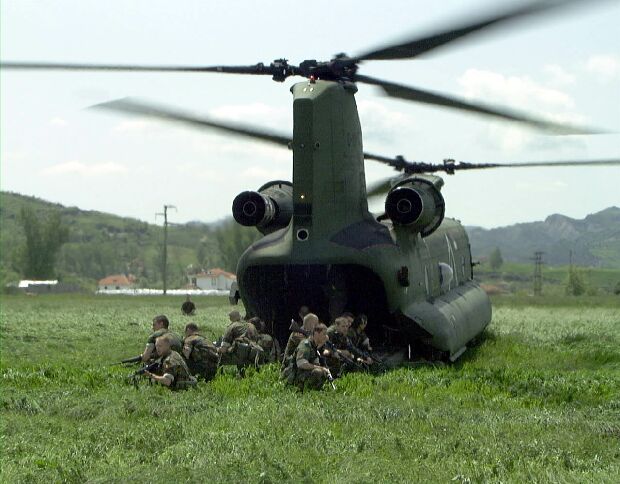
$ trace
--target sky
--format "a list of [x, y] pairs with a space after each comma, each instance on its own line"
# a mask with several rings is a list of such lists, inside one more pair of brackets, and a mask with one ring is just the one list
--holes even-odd
[[[90, 105], [130, 96], [208, 116], [262, 126], [286, 134], [292, 133], [292, 96], [288, 89], [302, 78], [290, 78], [282, 85], [267, 77], [195, 74], [1, 71], [0, 76], [0, 189], [34, 196], [70, 206], [113, 213], [152, 222], [165, 203], [177, 206], [171, 221], [215, 221], [230, 215], [232, 200], [239, 192], [256, 189], [270, 179], [292, 179], [292, 152], [273, 146], [151, 120], [86, 109]], [[3, 61], [25, 61], [196, 65], [268, 63], [283, 56], [296, 65], [305, 59], [327, 60], [340, 51], [352, 55], [413, 35], [422, 35], [520, 2], [479, 0], [406, 1], [388, 0], [373, 2], [316, 0], [309, 3], [278, 1], [122, 1], [60, 0], [53, 2], [3, 0], [0, 4], [0, 56]], [[361, 74], [513, 108], [554, 119], [620, 131], [620, 1], [599, 1], [532, 19], [525, 19], [455, 43], [414, 60], [364, 62], [359, 69]], [[403, 155], [410, 160], [439, 163], [445, 158], [484, 163], [620, 158], [620, 135], [554, 136], [511, 123], [385, 97], [373, 86], [360, 86], [356, 96], [366, 151], [390, 156]], [[472, 226], [493, 227], [542, 219], [555, 212], [578, 218], [620, 203], [620, 167], [492, 169], [445, 176], [446, 214]], [[395, 173], [388, 167], [366, 161], [367, 184]], [[382, 200], [370, 207], [381, 211]]]

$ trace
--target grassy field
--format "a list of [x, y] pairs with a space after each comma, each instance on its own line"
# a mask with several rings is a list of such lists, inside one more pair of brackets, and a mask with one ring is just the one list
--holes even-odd
[[[180, 298], [4, 296], [2, 302], [1, 482], [314, 482], [618, 482], [620, 474], [620, 305], [616, 297], [541, 300], [504, 297], [495, 301], [493, 322], [481, 344], [467, 352], [457, 364], [402, 368], [377, 376], [353, 373], [337, 381], [337, 391], [299, 393], [281, 384], [274, 366], [237, 381], [231, 371], [193, 390], [177, 393], [145, 384], [136, 389], [126, 383], [127, 368], [109, 366], [113, 361], [140, 353], [154, 314], [170, 314], [174, 330], [180, 332], [185, 321], [179, 315]], [[197, 320], [211, 337], [222, 333], [229, 308], [224, 298], [199, 298]]]

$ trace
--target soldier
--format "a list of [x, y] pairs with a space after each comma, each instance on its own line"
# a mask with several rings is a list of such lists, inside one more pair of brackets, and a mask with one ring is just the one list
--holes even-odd
[[179, 390], [188, 388], [196, 384], [196, 379], [192, 376], [185, 362], [180, 354], [172, 349], [172, 344], [174, 344], [174, 336], [169, 333], [158, 337], [155, 342], [156, 350], [159, 355], [159, 370], [155, 373], [147, 371], [145, 373], [153, 381], [168, 387], [173, 390]]
[[290, 363], [290, 361], [300, 342], [308, 336], [311, 335], [314, 328], [319, 322], [318, 318], [314, 313], [309, 313], [304, 316], [301, 331], [293, 331], [289, 337], [285, 350], [282, 362], [282, 369], [286, 368]]
[[164, 315], [159, 315], [153, 318], [152, 325], [153, 332], [149, 337], [144, 351], [142, 355], [142, 362], [146, 363], [154, 360], [159, 357], [155, 346], [155, 342], [157, 338], [165, 334], [171, 334], [172, 338], [172, 342], [171, 346], [173, 351], [182, 352], [182, 340], [177, 334], [169, 332], [169, 319]]
[[190, 316], [195, 314], [196, 307], [194, 303], [193, 303], [190, 298], [190, 297], [189, 293], [186, 297], [186, 301], [182, 304], [181, 309], [182, 313], [186, 316]]
[[325, 349], [323, 353], [326, 359], [328, 366], [334, 375], [339, 375], [343, 370], [366, 369], [365, 365], [370, 365], [373, 361], [369, 358], [365, 358], [361, 352], [351, 342], [348, 336], [349, 330], [353, 319], [349, 312], [344, 315], [336, 319], [333, 325], [330, 326], [327, 331], [331, 348]]
[[229, 319], [231, 323], [231, 324], [237, 322], [241, 321], [241, 315], [239, 311], [237, 310], [232, 310], [229, 314]]
[[269, 363], [278, 361], [280, 354], [280, 350], [279, 343], [270, 335], [266, 331], [265, 323], [259, 317], [254, 317], [249, 320], [255, 327], [258, 334], [257, 343], [262, 348], [263, 352], [261, 356], [261, 363]]
[[370, 344], [369, 339], [365, 332], [368, 320], [365, 314], [360, 313], [353, 321], [351, 326], [348, 332], [348, 336], [353, 346], [362, 350], [366, 352], [372, 352], [372, 348]]
[[[231, 364], [236, 365], [241, 375], [244, 373], [244, 368], [251, 364], [258, 366], [260, 355], [263, 351], [257, 343], [258, 335], [256, 328], [251, 322], [240, 321], [240, 315], [238, 311], [231, 311], [230, 317], [232, 322], [227, 328], [222, 338], [221, 346], [218, 348], [218, 352], [221, 356], [221, 365]], [[233, 322], [233, 312], [239, 318]]]
[[320, 389], [328, 379], [330, 374], [329, 369], [320, 365], [321, 358], [319, 352], [328, 338], [326, 332], [327, 328], [324, 324], [320, 323], [313, 328], [311, 336], [303, 340], [296, 349], [295, 354], [290, 363], [282, 372], [282, 378], [286, 380], [287, 384], [296, 385], [302, 390], [305, 388], [316, 389]]
[[191, 373], [205, 379], [205, 381], [209, 381], [215, 377], [219, 358], [217, 348], [203, 336], [199, 334], [199, 327], [194, 323], [188, 323], [185, 328], [185, 338], [183, 342], [183, 350], [182, 354], [186, 361]]
[[305, 316], [310, 313], [308, 306], [304, 305], [302, 305], [299, 310], [298, 313], [299, 318], [298, 321], [301, 325], [302, 324]]

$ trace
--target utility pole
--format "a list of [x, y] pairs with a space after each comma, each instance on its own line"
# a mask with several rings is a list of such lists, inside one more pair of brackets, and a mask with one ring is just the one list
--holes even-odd
[[542, 295], [542, 266], [544, 263], [542, 259], [544, 252], [536, 251], [532, 259], [530, 259], [534, 261], [534, 268], [533, 289], [534, 295], [538, 296]]
[[168, 209], [175, 209], [176, 212], [176, 207], [172, 205], [166, 205], [165, 203], [163, 213], [156, 213], [155, 216], [164, 216], [164, 232], [163, 255], [163, 265], [162, 269], [163, 275], [163, 295], [166, 295], [167, 291], [167, 231], [169, 223], [168, 222], [168, 217], [167, 215]]

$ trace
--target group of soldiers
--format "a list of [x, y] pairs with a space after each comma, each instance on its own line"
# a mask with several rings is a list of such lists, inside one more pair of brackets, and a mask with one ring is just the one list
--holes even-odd
[[287, 383], [302, 388], [320, 389], [328, 380], [333, 384], [333, 375], [339, 376], [345, 371], [370, 368], [376, 361], [371, 355], [372, 348], [365, 332], [367, 318], [362, 314], [355, 317], [349, 312], [337, 317], [329, 328], [305, 306], [301, 306], [299, 313], [299, 321], [292, 320], [290, 336], [282, 356], [277, 340], [267, 333], [264, 322], [258, 317], [242, 319], [239, 311], [234, 310], [229, 313], [230, 322], [219, 342], [213, 343], [202, 335], [198, 326], [193, 322], [186, 324], [184, 338], [170, 331], [168, 318], [162, 314], [153, 318], [153, 331], [142, 354], [137, 358], [145, 365], [140, 372], [155, 382], [173, 389], [184, 389], [195, 385], [199, 379], [210, 380], [215, 377], [219, 366], [236, 364], [239, 377], [243, 377], [246, 368], [252, 366], [257, 369], [265, 363], [280, 362], [282, 379]]

